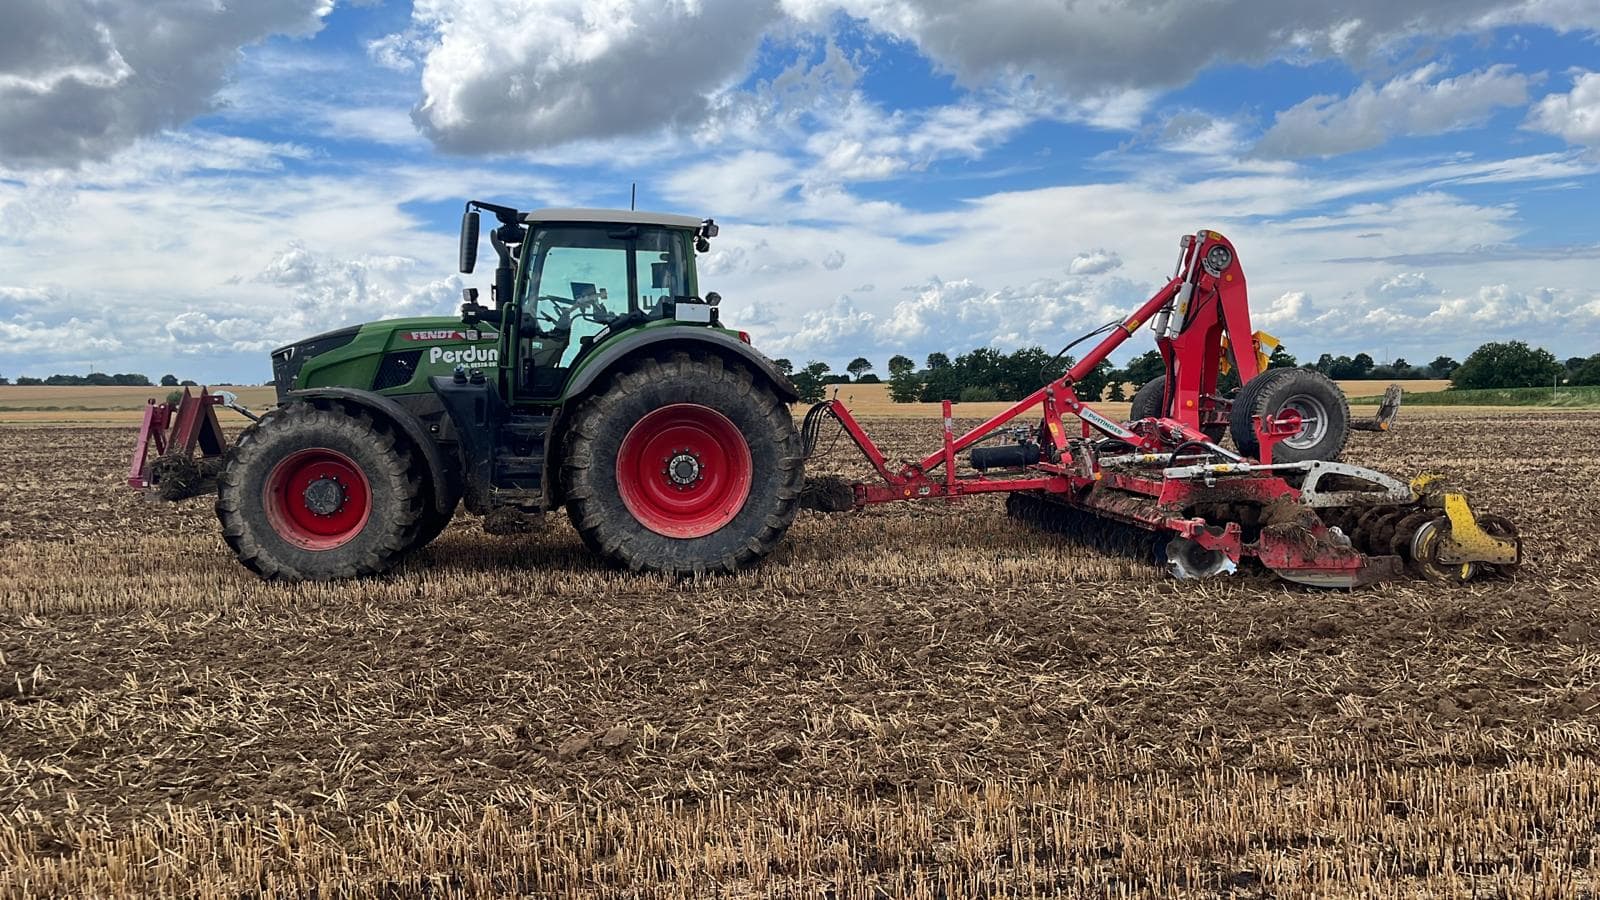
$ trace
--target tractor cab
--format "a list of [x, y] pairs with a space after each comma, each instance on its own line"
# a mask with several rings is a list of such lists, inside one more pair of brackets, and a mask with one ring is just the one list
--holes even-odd
[[618, 210], [546, 209], [525, 213], [476, 202], [469, 204], [463, 224], [461, 270], [470, 274], [476, 255], [478, 207], [495, 214], [501, 223], [490, 235], [501, 261], [496, 272], [493, 313], [476, 305], [476, 292], [469, 289], [463, 312], [469, 317], [492, 317], [500, 319], [508, 395], [535, 403], [559, 401], [574, 369], [610, 336], [657, 323], [718, 324], [717, 296], [699, 297], [694, 258], [696, 250], [705, 251], [718, 228], [712, 221], [679, 215]]

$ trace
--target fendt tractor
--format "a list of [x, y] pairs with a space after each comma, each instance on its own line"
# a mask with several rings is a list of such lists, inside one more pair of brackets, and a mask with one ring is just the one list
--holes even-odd
[[[563, 505], [586, 546], [620, 566], [680, 575], [731, 572], [763, 559], [781, 541], [801, 506], [837, 513], [879, 503], [1005, 493], [1010, 517], [1101, 547], [1149, 558], [1181, 577], [1210, 577], [1248, 566], [1313, 586], [1348, 587], [1409, 575], [1443, 583], [1516, 571], [1522, 543], [1508, 519], [1474, 513], [1463, 494], [1430, 475], [1407, 481], [1338, 461], [1352, 429], [1388, 431], [1399, 407], [1399, 390], [1392, 387], [1375, 418], [1354, 422], [1338, 385], [1313, 371], [1267, 367], [1272, 336], [1252, 331], [1244, 275], [1232, 243], [1212, 230], [1182, 237], [1175, 275], [1134, 313], [1093, 330], [1062, 349], [1105, 335], [1062, 375], [984, 423], [957, 436], [951, 404], [943, 403], [943, 444], [922, 458], [893, 465], [838, 398], [815, 404], [797, 432], [790, 411], [797, 389], [741, 332], [723, 325], [717, 293], [701, 293], [695, 262], [719, 231], [712, 219], [629, 211], [550, 209], [528, 212], [472, 200], [461, 219], [460, 271], [474, 272], [483, 212], [499, 223], [488, 235], [498, 259], [488, 306], [468, 287], [459, 317], [386, 320], [318, 335], [271, 354], [278, 405], [258, 417], [225, 393], [184, 394], [176, 404], [149, 402], [128, 482], [172, 500], [213, 489], [224, 536], [241, 561], [264, 578], [327, 580], [380, 573], [439, 535], [461, 505], [495, 531], [527, 530]], [[1127, 422], [1112, 419], [1081, 402], [1072, 386], [1148, 322], [1167, 371], [1138, 390]], [[833, 420], [878, 473], [878, 483], [804, 478], [804, 464]], [[223, 405], [255, 419], [230, 447], [215, 415]], [[1230, 373], [1241, 387], [1221, 389]]]

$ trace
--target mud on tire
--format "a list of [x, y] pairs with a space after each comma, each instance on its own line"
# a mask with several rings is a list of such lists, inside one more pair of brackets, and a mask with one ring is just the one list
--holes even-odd
[[[385, 424], [368, 416], [347, 414], [338, 407], [323, 409], [308, 403], [295, 403], [274, 411], [246, 431], [228, 454], [218, 478], [217, 512], [225, 539], [243, 564], [264, 578], [278, 580], [330, 580], [378, 574], [392, 567], [417, 540], [425, 500], [419, 489], [421, 481], [410, 447]], [[335, 514], [351, 524], [333, 535], [316, 532], [318, 524], [312, 517], [312, 530], [294, 524], [315, 515], [297, 490], [282, 490], [296, 466], [312, 464], [325, 458], [334, 469], [352, 476]], [[365, 515], [351, 508], [352, 504], [364, 504]], [[314, 478], [328, 479], [310, 470]], [[290, 508], [299, 502], [307, 508]]]
[[[680, 352], [661, 359], [645, 359], [614, 377], [607, 389], [578, 408], [566, 432], [561, 473], [569, 517], [587, 546], [609, 560], [633, 570], [650, 570], [680, 575], [734, 571], [761, 560], [776, 547], [795, 518], [804, 479], [802, 445], [787, 408], [765, 384], [754, 380], [750, 371], [711, 354], [695, 355]], [[748, 465], [748, 491], [740, 505], [733, 493], [723, 515], [715, 511], [679, 521], [659, 507], [652, 523], [649, 507], [641, 507], [641, 490], [670, 491], [674, 485], [643, 485], [634, 442], [648, 439], [648, 435], [629, 435], [651, 415], [661, 416], [668, 408], [681, 409], [731, 442], [728, 466]], [[667, 479], [670, 460], [679, 460], [687, 477], [698, 475], [700, 464], [683, 455], [661, 460], [660, 477]], [[685, 493], [701, 490], [699, 481], [683, 486]], [[657, 473], [651, 456], [649, 478]], [[670, 536], [674, 529], [693, 536]], [[657, 453], [676, 454], [672, 446]], [[718, 475], [707, 468], [708, 479]]]

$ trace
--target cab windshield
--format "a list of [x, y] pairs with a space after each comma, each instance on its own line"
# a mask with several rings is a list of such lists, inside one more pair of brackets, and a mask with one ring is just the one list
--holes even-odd
[[525, 267], [528, 279], [524, 308], [532, 311], [533, 336], [541, 345], [544, 366], [569, 367], [583, 348], [582, 338], [592, 337], [617, 320], [635, 312], [651, 317], [663, 299], [689, 294], [683, 257], [685, 242], [678, 232], [644, 226], [570, 225], [537, 229], [533, 235], [531, 264]]

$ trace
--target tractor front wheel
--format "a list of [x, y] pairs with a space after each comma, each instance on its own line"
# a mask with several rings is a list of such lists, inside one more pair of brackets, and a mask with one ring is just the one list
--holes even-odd
[[804, 478], [802, 447], [786, 405], [742, 367], [726, 365], [719, 356], [678, 353], [664, 360], [648, 359], [614, 377], [609, 389], [581, 405], [566, 433], [562, 475], [569, 516], [587, 545], [607, 558], [631, 569], [681, 574], [734, 571], [762, 559], [775, 548], [794, 519]]
[[424, 511], [410, 449], [380, 422], [297, 402], [264, 419], [230, 453], [218, 478], [217, 514], [226, 540], [244, 565], [265, 578], [279, 580], [331, 580], [375, 574], [390, 568], [415, 543]]

